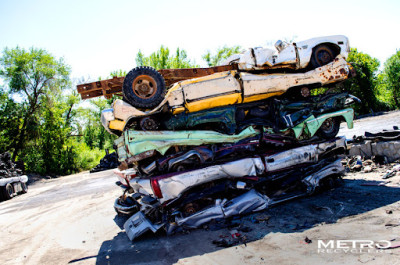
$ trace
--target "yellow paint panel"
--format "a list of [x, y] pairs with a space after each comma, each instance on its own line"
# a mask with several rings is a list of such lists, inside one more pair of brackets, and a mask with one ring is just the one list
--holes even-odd
[[202, 82], [215, 79], [222, 78], [227, 76], [230, 75], [234, 76], [235, 75], [237, 71], [232, 71], [234, 70], [230, 71], [220, 72], [209, 75], [203, 77], [195, 78], [187, 80], [181, 81], [180, 84], [181, 86], [185, 86], [191, 84]]
[[181, 113], [185, 111], [185, 108], [183, 107], [179, 107], [174, 109], [173, 108], [172, 114], [176, 115], [177, 114]]
[[254, 95], [244, 98], [243, 103], [245, 103], [257, 101], [266, 99], [274, 96], [278, 96], [283, 94], [285, 92], [273, 92], [275, 93], [262, 94]]
[[193, 102], [189, 103], [186, 103], [186, 109], [190, 112], [195, 112], [207, 109], [218, 107], [241, 103], [242, 100], [241, 93], [235, 93], [233, 94], [232, 94], [216, 97], [206, 99]]
[[114, 130], [123, 131], [125, 126], [125, 122], [120, 120], [113, 120], [109, 122], [109, 128]]

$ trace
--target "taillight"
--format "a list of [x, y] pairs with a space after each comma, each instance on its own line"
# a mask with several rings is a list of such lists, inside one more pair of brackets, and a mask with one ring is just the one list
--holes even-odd
[[150, 183], [151, 183], [151, 186], [155, 196], [156, 196], [160, 199], [163, 198], [159, 184], [157, 179], [153, 178]]

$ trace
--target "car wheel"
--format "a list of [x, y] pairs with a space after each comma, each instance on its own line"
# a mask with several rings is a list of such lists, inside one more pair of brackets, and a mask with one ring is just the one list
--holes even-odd
[[14, 190], [12, 184], [8, 183], [8, 184], [5, 185], [7, 186], [2, 187], [3, 191], [2, 189], [3, 197], [6, 201], [7, 200], [11, 199], [14, 195]]
[[166, 91], [165, 83], [164, 79], [160, 73], [153, 68], [149, 67], [138, 67], [131, 70], [126, 76], [123, 83], [123, 95], [126, 101], [130, 104], [135, 107], [142, 108], [153, 108], [160, 104], [164, 98]]
[[340, 120], [337, 118], [330, 118], [326, 119], [318, 130], [317, 133], [318, 137], [319, 135], [320, 137], [328, 140], [334, 138], [337, 134], [339, 132], [340, 126]]
[[140, 129], [142, 129], [144, 131], [155, 131], [159, 129], [160, 125], [160, 123], [155, 119], [151, 117], [145, 117], [141, 119], [139, 125], [140, 123]]
[[332, 62], [337, 55], [337, 52], [329, 46], [327, 45], [319, 45], [313, 49], [312, 57], [311, 59], [311, 63], [314, 69], [320, 67], [329, 63]]
[[22, 194], [27, 193], [28, 189], [28, 187], [26, 183], [21, 183], [22, 191], [21, 192]]

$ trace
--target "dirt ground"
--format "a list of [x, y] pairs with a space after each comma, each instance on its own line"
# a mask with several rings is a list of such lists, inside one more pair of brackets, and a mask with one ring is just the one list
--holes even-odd
[[[92, 174], [84, 173], [53, 179], [38, 181], [29, 187], [28, 193], [0, 203], [0, 259], [3, 264], [199, 264], [382, 264], [400, 264], [400, 248], [384, 250], [375, 247], [376, 243], [389, 241], [392, 246], [400, 243], [400, 173], [387, 180], [381, 179], [387, 168], [379, 168], [370, 173], [348, 173], [339, 187], [331, 190], [285, 203], [261, 212], [229, 220], [224, 223], [212, 223], [203, 228], [167, 236], [162, 231], [156, 234], [148, 233], [131, 243], [122, 228], [125, 218], [117, 216], [113, 209], [114, 200], [121, 193], [120, 188], [114, 184], [116, 180], [111, 170]], [[372, 247], [357, 245], [349, 251], [336, 246], [342, 240], [368, 240], [374, 243]], [[328, 254], [322, 245], [319, 249], [319, 240], [326, 243], [332, 240], [335, 245]], [[234, 245], [230, 247], [218, 246], [212, 242], [223, 240]], [[233, 230], [238, 231], [240, 239], [232, 239], [231, 234]]]
[[[362, 253], [318, 253], [318, 240], [372, 240], [377, 242], [381, 240], [400, 240], [400, 174], [385, 181], [381, 180], [386, 168], [369, 173], [351, 173], [347, 174], [342, 185], [332, 190], [286, 203], [261, 212], [231, 220], [227, 224], [213, 223], [204, 228], [181, 233], [168, 237], [162, 232], [155, 235], [149, 233], [131, 243], [122, 229], [124, 218], [117, 217], [112, 207], [113, 201], [120, 193], [119, 188], [115, 186], [112, 171], [101, 172], [93, 174], [79, 174], [57, 179], [38, 182], [31, 186], [28, 193], [0, 203], [0, 223], [1, 227], [0, 258], [4, 264], [186, 264], [364, 264], [400, 264], [400, 248], [390, 250], [391, 253], [379, 253], [379, 249], [364, 249]], [[229, 242], [232, 229], [236, 229], [244, 237], [234, 246], [229, 248], [219, 247], [211, 242], [225, 238]], [[306, 244], [306, 237], [313, 242]]]

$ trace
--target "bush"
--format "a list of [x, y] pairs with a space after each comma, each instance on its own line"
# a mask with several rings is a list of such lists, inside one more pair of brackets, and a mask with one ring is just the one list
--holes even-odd
[[90, 169], [96, 166], [105, 155], [106, 154], [104, 150], [101, 150], [97, 148], [90, 149], [85, 143], [81, 142], [78, 142], [73, 145], [77, 154], [76, 162], [75, 166], [77, 171], [89, 170]]

